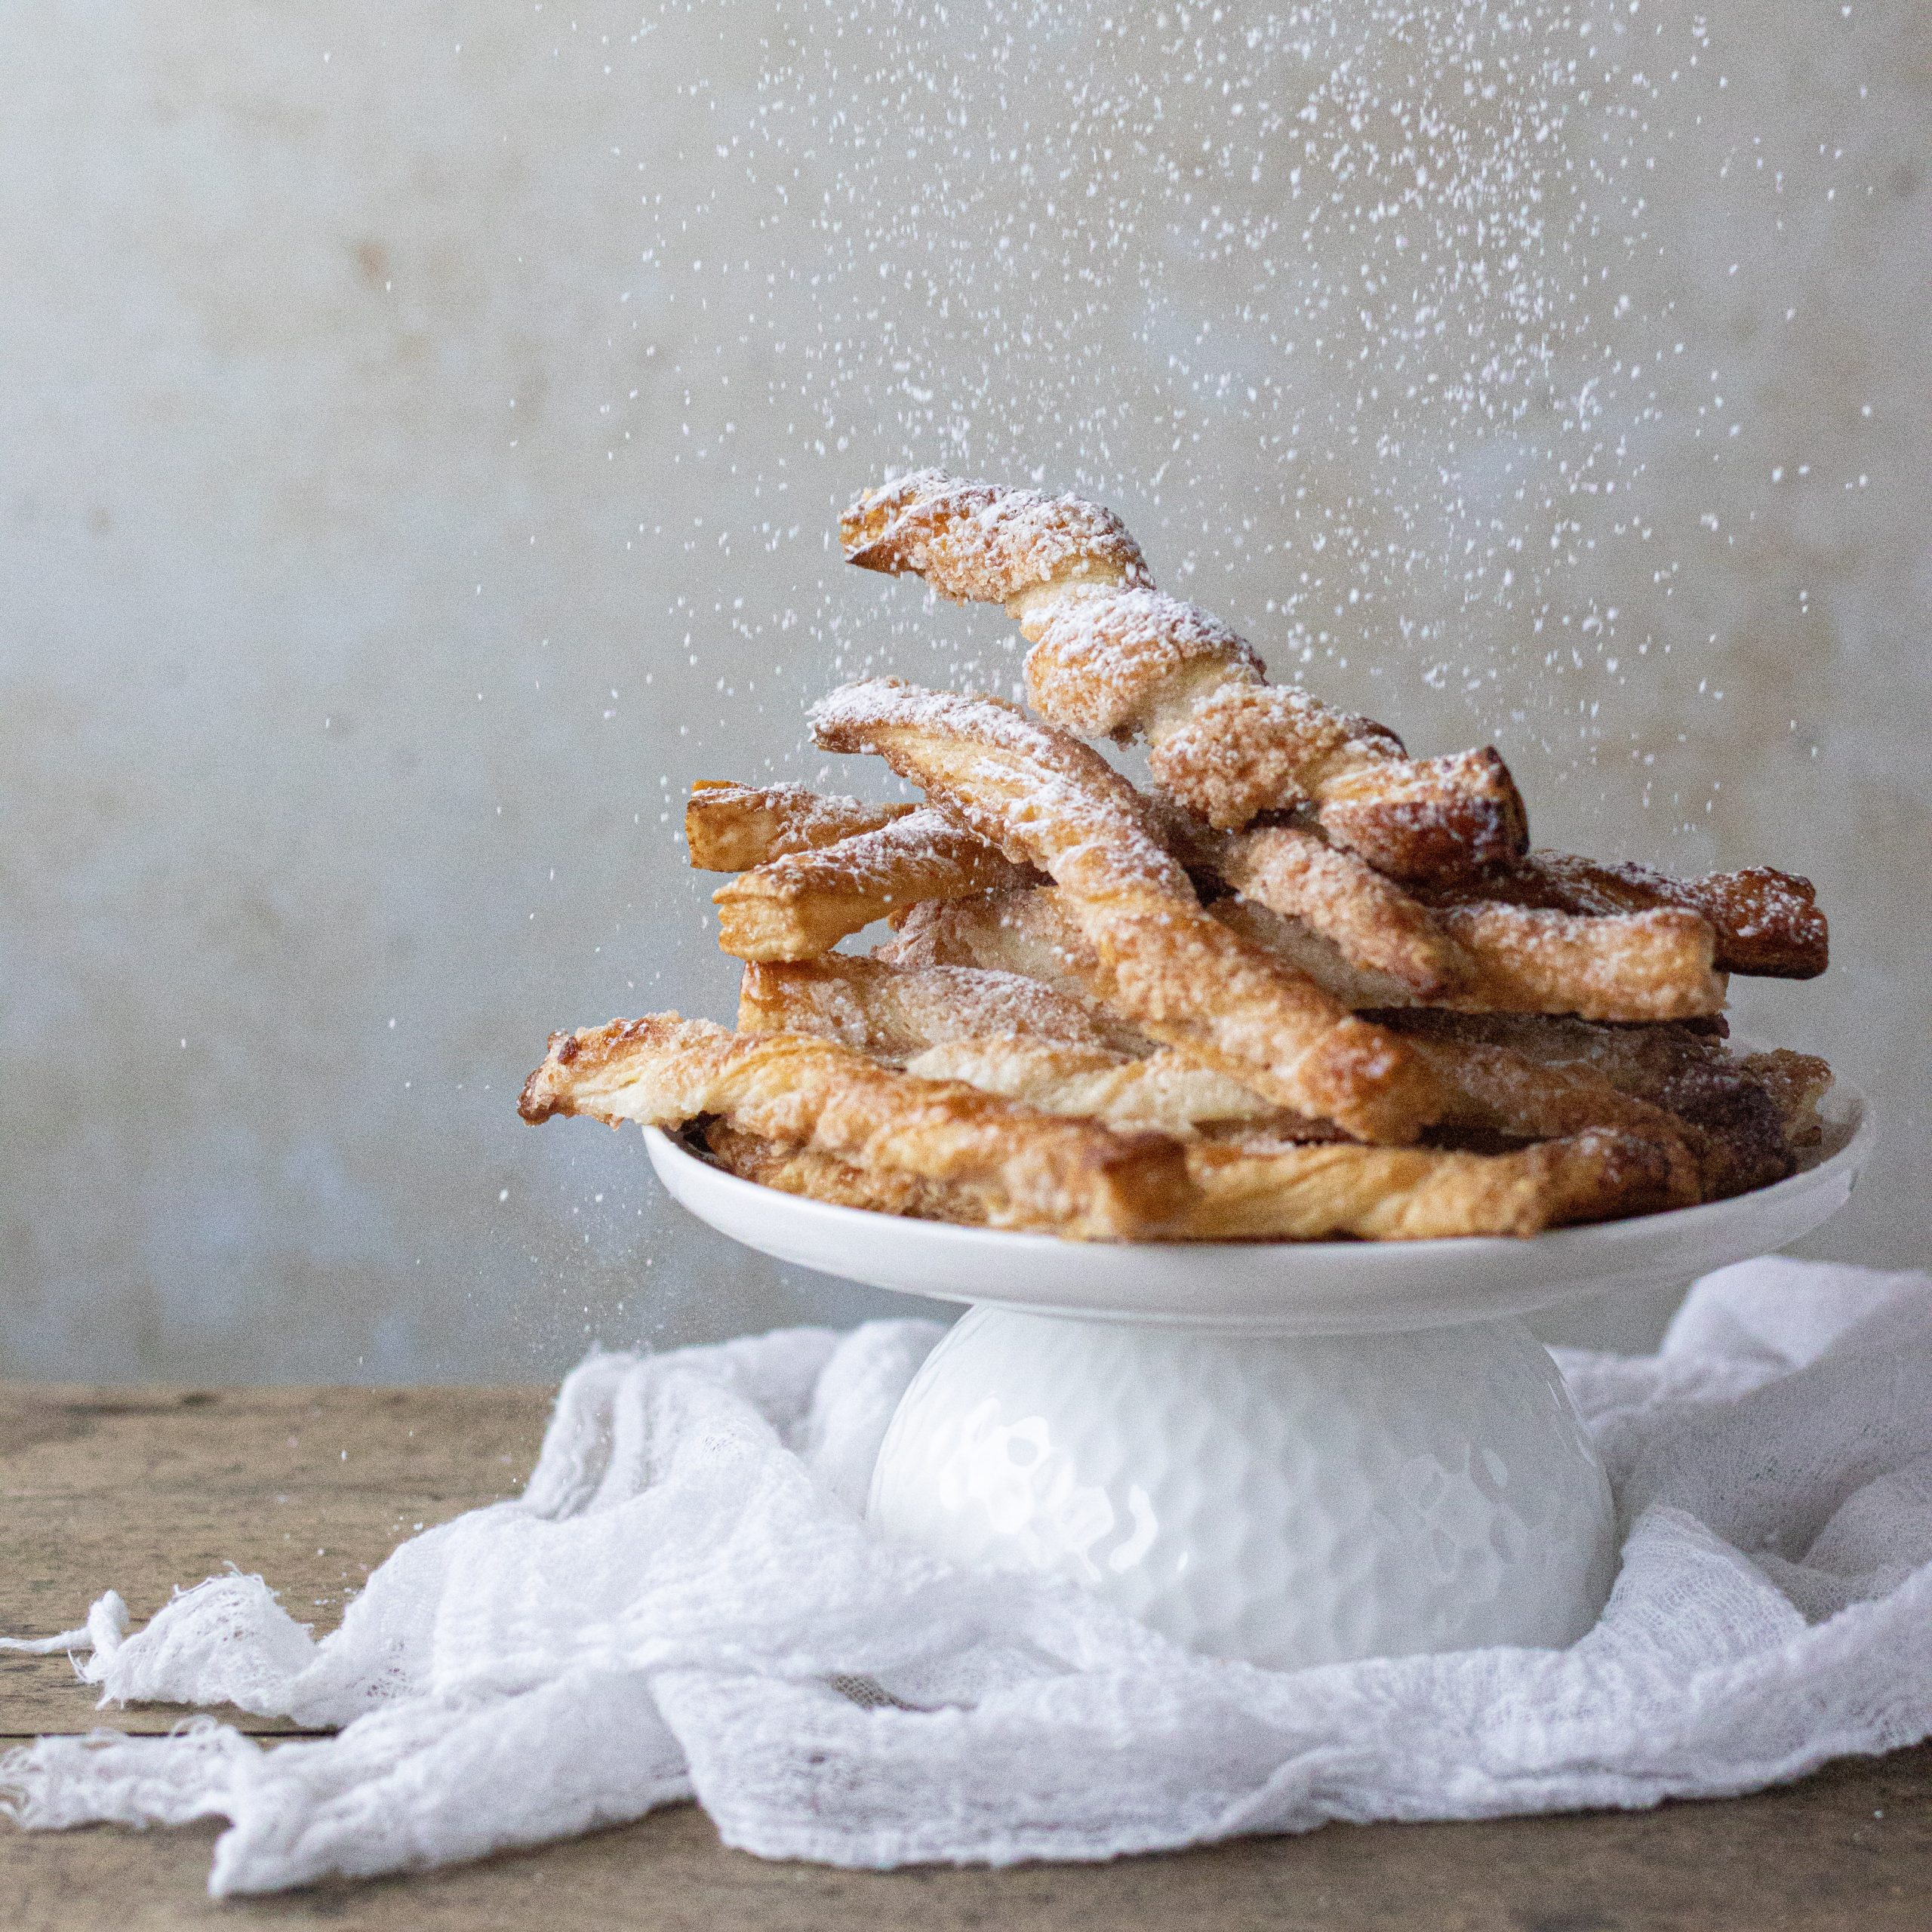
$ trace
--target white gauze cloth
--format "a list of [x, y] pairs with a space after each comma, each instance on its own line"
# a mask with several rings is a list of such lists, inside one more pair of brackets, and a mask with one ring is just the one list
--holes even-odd
[[69, 1638], [104, 1699], [233, 1703], [340, 1734], [263, 1747], [205, 1718], [171, 1738], [44, 1739], [0, 1763], [15, 1817], [29, 1827], [227, 1818], [210, 1881], [218, 1895], [441, 1864], [634, 1818], [668, 1801], [695, 1795], [730, 1844], [762, 1854], [854, 1866], [1100, 1857], [1346, 1820], [1462, 1818], [1740, 1792], [1932, 1731], [1932, 1278], [1770, 1259], [1730, 1267], [1699, 1284], [1654, 1358], [1559, 1358], [1611, 1475], [1624, 1537], [1620, 1574], [1600, 1624], [1568, 1651], [1494, 1648], [1275, 1672], [1196, 1658], [1063, 1583], [962, 1571], [875, 1537], [860, 1515], [873, 1460], [897, 1399], [940, 1331], [920, 1321], [789, 1331], [649, 1357], [594, 1355], [566, 1381], [528, 1493], [416, 1537], [374, 1574], [337, 1632], [316, 1644], [257, 1577], [223, 1576], [178, 1595], [136, 1635], [111, 1593]]

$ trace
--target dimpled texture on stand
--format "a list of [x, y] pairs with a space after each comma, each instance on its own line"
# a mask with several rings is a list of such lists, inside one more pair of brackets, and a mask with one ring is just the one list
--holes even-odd
[[1374, 1337], [1284, 1338], [1210, 1335], [980, 1308], [964, 1317], [922, 1367], [897, 1412], [878, 1464], [869, 1513], [875, 1526], [956, 1562], [1066, 1576], [1197, 1653], [1278, 1668], [1499, 1644], [1564, 1646], [1591, 1627], [1607, 1594], [1615, 1559], [1609, 1491], [1548, 1354], [1513, 1320]]

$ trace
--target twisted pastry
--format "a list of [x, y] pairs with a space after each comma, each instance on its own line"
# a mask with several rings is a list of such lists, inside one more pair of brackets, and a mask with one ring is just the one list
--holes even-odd
[[1462, 954], [1426, 907], [1359, 857], [1298, 826], [1266, 826], [1238, 832], [1215, 832], [1171, 803], [1154, 816], [1164, 840], [1190, 870], [1304, 924], [1331, 943], [1349, 964], [1367, 972], [1388, 975], [1423, 998], [1447, 995], [1468, 977]]
[[912, 904], [1038, 881], [1038, 875], [1011, 864], [998, 850], [943, 811], [926, 807], [825, 845], [789, 851], [727, 881], [712, 896], [719, 917], [720, 949], [746, 961], [791, 961], [820, 958], [851, 933]]
[[[1725, 981], [1712, 968], [1712, 933], [1699, 915], [1672, 906], [1587, 916], [1447, 894], [1433, 909], [1351, 854], [1302, 827], [1272, 825], [1219, 833], [1159, 795], [1141, 795], [1150, 826], [1208, 897], [1232, 891], [1282, 920], [1217, 903], [1216, 915], [1287, 958], [1353, 1011], [1424, 1002], [1460, 1010], [1543, 1012], [1615, 1021], [1670, 1020], [1716, 1013], [1724, 1004]], [[946, 815], [814, 795], [798, 787], [712, 787], [701, 790], [687, 813], [693, 863], [709, 864], [727, 851], [749, 871], [716, 893], [721, 949], [752, 961], [820, 958], [843, 937], [881, 916], [901, 917], [912, 905], [1040, 881], [1040, 874], [1011, 865], [983, 839]], [[1700, 891], [1732, 882], [1723, 878], [1695, 882]]]
[[938, 1044], [998, 1035], [1131, 1057], [1148, 1054], [1151, 1043], [1080, 992], [1059, 989], [1016, 972], [951, 964], [903, 970], [879, 958], [835, 954], [812, 961], [748, 964], [741, 982], [737, 1023], [743, 1033], [799, 1031], [831, 1038], [879, 1059], [903, 1063]]
[[[1666, 1204], [1655, 1149], [1612, 1133], [1588, 1133], [1500, 1155], [1359, 1146], [1191, 1143], [1186, 1152], [1192, 1189], [1185, 1208], [1158, 1238], [1192, 1241], [1442, 1238], [1475, 1235], [1529, 1237], [1551, 1226], [1649, 1212]], [[848, 1207], [977, 1226], [990, 1219], [984, 1191], [967, 1186], [926, 1181], [712, 1123], [705, 1137], [713, 1158], [731, 1173], [783, 1192]]]
[[993, 1226], [1041, 1228], [1078, 1238], [1131, 1238], [1145, 1235], [1183, 1210], [1189, 1190], [1180, 1144], [1159, 1134], [1118, 1134], [1094, 1122], [1044, 1113], [954, 1082], [922, 1080], [881, 1066], [832, 1041], [798, 1033], [737, 1036], [714, 1024], [663, 1014], [551, 1036], [545, 1061], [530, 1075], [518, 1103], [522, 1118], [534, 1124], [562, 1113], [672, 1128], [710, 1114], [753, 1134], [930, 1183], [955, 1183], [979, 1190]]
[[[1544, 1140], [1601, 1128], [1656, 1146], [1663, 1164], [1671, 1205], [1686, 1205], [1703, 1197], [1699, 1176], [1704, 1149], [1700, 1130], [1647, 1097], [1625, 1091], [1580, 1055], [1559, 1064], [1544, 1064], [1532, 1051], [1550, 1020], [1512, 1016], [1471, 1017], [1417, 1008], [1378, 1012], [1378, 1023], [1404, 1036], [1433, 1063], [1445, 1100], [1441, 1124], [1485, 1137]], [[1068, 991], [1093, 983], [1098, 961], [1058, 891], [1004, 892], [915, 909], [895, 940], [876, 956], [904, 970], [952, 964], [1023, 973]], [[1264, 950], [1274, 951], [1277, 932], [1294, 933], [1292, 924], [1245, 901], [1217, 901], [1210, 912]], [[1309, 956], [1305, 943], [1286, 953], [1297, 961]]]
[[1217, 828], [1240, 827], [1262, 811], [1312, 805], [1329, 836], [1395, 878], [1421, 878], [1460, 872], [1521, 854], [1527, 844], [1527, 815], [1506, 767], [1493, 748], [1414, 761], [1395, 734], [1373, 721], [1335, 712], [1300, 688], [1264, 684], [1263, 662], [1251, 646], [1205, 611], [1158, 592], [1140, 549], [1112, 512], [1078, 500], [959, 481], [928, 469], [867, 494], [840, 520], [847, 560], [872, 571], [916, 574], [949, 598], [1004, 603], [1034, 648], [1026, 662], [1029, 697], [1050, 721], [1081, 734], [1148, 738], [1152, 774], [1162, 788]]
[[1089, 748], [996, 700], [931, 692], [882, 678], [849, 685], [820, 703], [810, 714], [817, 743], [828, 751], [876, 752], [1012, 858], [1049, 872], [1098, 963], [1100, 996], [1143, 1030], [1296, 1112], [1334, 1121], [1365, 1141], [1400, 1143], [1412, 1140], [1439, 1112], [1443, 1099], [1420, 1060], [1381, 1029], [1358, 1020], [1303, 974], [1260, 952], [1204, 912], [1183, 869], [1150, 833], [1134, 789]]
[[878, 829], [918, 809], [911, 803], [878, 804], [841, 795], [817, 794], [800, 785], [786, 783], [757, 788], [730, 780], [694, 780], [684, 818], [689, 863], [694, 869], [740, 872], [793, 853], [816, 849]]
[[1725, 972], [1803, 980], [1821, 975], [1829, 965], [1829, 927], [1809, 879], [1759, 866], [1694, 879], [1679, 878], [1632, 862], [1601, 862], [1549, 851], [1537, 851], [1473, 879], [1420, 888], [1431, 903], [1463, 903], [1481, 900], [1595, 918], [1673, 908], [1704, 918], [1716, 934], [1715, 965]]

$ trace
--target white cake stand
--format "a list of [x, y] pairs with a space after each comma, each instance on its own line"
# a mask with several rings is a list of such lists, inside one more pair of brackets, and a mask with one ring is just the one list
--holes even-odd
[[1820, 1223], [1847, 1201], [1873, 1138], [1861, 1096], [1841, 1081], [1826, 1101], [1824, 1143], [1791, 1179], [1729, 1201], [1535, 1237], [1389, 1243], [1099, 1244], [906, 1220], [792, 1197], [721, 1172], [662, 1132], [646, 1131], [653, 1167], [676, 1200], [715, 1228], [777, 1259], [875, 1287], [974, 1304], [928, 1358], [894, 1414], [875, 1469], [869, 1513], [881, 1528], [955, 1560], [1067, 1576], [1198, 1652], [1277, 1668], [1494, 1644], [1565, 1645], [1595, 1621], [1615, 1574], [1616, 1528], [1605, 1477], [1548, 1355], [1518, 1317], [1574, 1297], [1669, 1284], [1780, 1247]]

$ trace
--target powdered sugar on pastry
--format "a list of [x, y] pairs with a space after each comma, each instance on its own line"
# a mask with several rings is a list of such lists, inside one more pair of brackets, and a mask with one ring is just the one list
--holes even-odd
[[1230, 629], [1201, 608], [1150, 589], [1137, 588], [1041, 601], [1022, 620], [1022, 629], [1035, 644], [1026, 662], [1029, 694], [1035, 707], [1061, 728], [1086, 736], [1128, 739], [1151, 731], [1156, 735], [1170, 710], [1177, 724], [1186, 720], [1194, 686], [1260, 681], [1264, 669], [1259, 655]]
[[840, 535], [847, 560], [867, 570], [919, 574], [942, 595], [955, 601], [1006, 602], [1037, 586], [1069, 583], [1149, 585], [1152, 582], [1137, 545], [1113, 512], [1078, 499], [959, 481], [928, 469], [869, 493], [841, 517]]
[[1414, 1138], [1441, 1103], [1420, 1062], [1387, 1034], [1357, 1020], [1306, 976], [1251, 947], [1203, 912], [1184, 870], [1150, 834], [1134, 789], [1092, 751], [1066, 734], [1034, 724], [998, 700], [924, 691], [893, 679], [873, 679], [838, 691], [811, 714], [817, 742], [830, 751], [874, 751], [1017, 860], [1027, 860], [1051, 875], [1099, 963], [1098, 995], [1143, 1030], [1299, 1112], [1333, 1120], [1364, 1139], [1398, 1143]]
[[733, 872], [746, 870], [789, 854], [817, 848], [880, 827], [917, 809], [910, 804], [872, 803], [837, 795], [820, 795], [796, 783], [752, 787], [731, 780], [695, 780], [685, 812], [685, 832], [690, 862], [694, 869]]
[[885, 1067], [828, 1039], [799, 1034], [735, 1035], [712, 1024], [666, 1013], [552, 1036], [546, 1059], [527, 1082], [519, 1105], [524, 1118], [535, 1124], [562, 1113], [672, 1128], [711, 1114], [762, 1137], [936, 1182], [956, 1182], [981, 1189], [994, 1225], [1043, 1227], [1079, 1238], [1124, 1238], [1144, 1234], [1181, 1211], [1189, 1189], [1179, 1143], [1158, 1134], [1119, 1134], [1094, 1122], [1044, 1113], [956, 1083], [924, 1081]]
[[928, 1078], [955, 1080], [1052, 1112], [1098, 1118], [1118, 1127], [1149, 1128], [1186, 1137], [1211, 1122], [1275, 1123], [1281, 1118], [1279, 1108], [1223, 1075], [1195, 1066], [1170, 1048], [1136, 1060], [1100, 1048], [995, 1035], [959, 1038], [928, 1048], [908, 1063], [908, 1070]]
[[1033, 864], [1067, 885], [1066, 874], [1093, 874], [1096, 884], [1133, 882], [1185, 903], [1194, 897], [1183, 869], [1149, 832], [1139, 797], [1125, 779], [1077, 739], [1031, 720], [1017, 707], [990, 697], [931, 691], [894, 678], [872, 678], [846, 685], [819, 701], [808, 714], [816, 742], [825, 750], [876, 753], [951, 809], [1017, 863]]
[[1228, 628], [1193, 605], [1157, 594], [1138, 549], [1112, 512], [1080, 500], [963, 481], [926, 469], [866, 497], [841, 521], [848, 559], [866, 568], [918, 573], [946, 596], [1004, 603], [1035, 645], [1026, 671], [1033, 702], [1053, 722], [1075, 731], [1149, 737], [1155, 780], [1216, 826], [1240, 826], [1261, 811], [1313, 801], [1334, 837], [1398, 877], [1476, 866], [1521, 852], [1527, 838], [1521, 802], [1494, 750], [1417, 764], [1383, 727], [1333, 712], [1305, 691], [1262, 685], [1260, 658]]
[[1038, 873], [1014, 865], [949, 812], [927, 807], [826, 845], [784, 854], [728, 881], [712, 895], [719, 915], [720, 949], [746, 960], [794, 960], [820, 957], [851, 934], [919, 901], [940, 900], [1038, 880]]
[[902, 968], [880, 958], [835, 955], [809, 962], [748, 965], [741, 984], [737, 1026], [745, 1033], [791, 1030], [820, 1034], [881, 1059], [904, 1062], [940, 1042], [995, 1037], [1107, 1054], [1121, 1060], [1149, 1052], [1152, 1044], [1075, 990], [1062, 990], [1017, 972], [954, 963]]
[[1515, 863], [1493, 868], [1476, 879], [1448, 881], [1424, 890], [1432, 900], [1453, 903], [1478, 898], [1591, 916], [1615, 915], [1669, 906], [1695, 914], [1711, 925], [1715, 935], [1715, 965], [1724, 971], [1804, 980], [1823, 973], [1829, 964], [1829, 928], [1810, 880], [1764, 866], [1684, 880], [1632, 863], [1608, 863], [1540, 850]]

